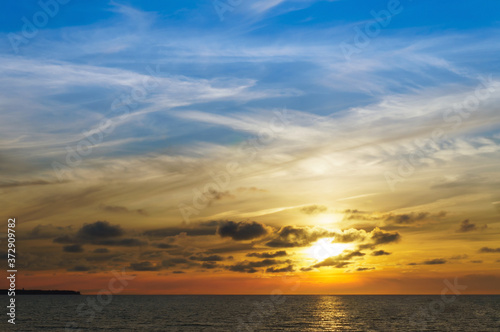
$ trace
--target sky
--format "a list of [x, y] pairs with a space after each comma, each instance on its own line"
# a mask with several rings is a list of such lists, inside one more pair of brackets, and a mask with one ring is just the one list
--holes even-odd
[[107, 287], [117, 270], [132, 277], [122, 294], [269, 294], [277, 291], [288, 294], [440, 294], [451, 282], [464, 294], [500, 294], [500, 81], [499, 2], [494, 0], [468, 1], [267, 0], [243, 1], [29, 1], [7, 3], [0, 16], [0, 194], [4, 219], [16, 218], [18, 288], [73, 289], [92, 295]]

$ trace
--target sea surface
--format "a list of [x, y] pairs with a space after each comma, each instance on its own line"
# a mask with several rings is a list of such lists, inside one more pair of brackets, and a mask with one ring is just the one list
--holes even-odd
[[[8, 324], [6, 313], [2, 314], [1, 331], [214, 331], [468, 331], [500, 331], [500, 296], [387, 296], [208, 296], [135, 296], [117, 295], [110, 297], [59, 295], [25, 295], [16, 297], [16, 326]], [[1, 296], [2, 306], [6, 312], [8, 296]]]

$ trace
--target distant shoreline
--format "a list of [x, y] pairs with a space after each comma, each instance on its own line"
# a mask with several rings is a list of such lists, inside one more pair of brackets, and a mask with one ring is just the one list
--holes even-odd
[[[15, 294], [18, 295], [81, 295], [79, 291], [63, 290], [26, 290], [23, 289], [19, 290], [15, 290]], [[0, 295], [7, 295], [9, 291], [8, 289], [0, 289]]]

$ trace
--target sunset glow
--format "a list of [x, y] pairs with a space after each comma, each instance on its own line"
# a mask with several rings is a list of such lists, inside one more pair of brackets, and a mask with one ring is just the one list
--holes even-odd
[[[4, 253], [7, 249], [7, 220], [15, 217], [17, 286], [26, 289], [69, 289], [92, 295], [108, 289], [119, 272], [131, 277], [119, 294], [272, 294], [274, 290], [286, 294], [440, 294], [449, 282], [465, 285], [460, 294], [500, 294], [500, 1], [473, 2], [260, 0], [236, 1], [224, 11], [209, 1], [117, 1], [59, 1], [57, 16], [46, 14], [37, 1], [11, 1], [0, 32], [0, 196], [4, 218], [0, 241]], [[34, 24], [46, 16], [46, 25]], [[9, 286], [3, 277], [0, 286]]]

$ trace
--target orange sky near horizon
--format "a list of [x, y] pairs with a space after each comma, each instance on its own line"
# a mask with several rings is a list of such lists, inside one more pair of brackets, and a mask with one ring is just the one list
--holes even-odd
[[[425, 294], [440, 295], [445, 289], [452, 295], [454, 290], [448, 285], [457, 285], [458, 294], [462, 295], [473, 294], [493, 294], [500, 295], [500, 286], [497, 279], [470, 275], [460, 277], [438, 273], [431, 275], [425, 274], [403, 275], [378, 273], [367, 278], [359, 275], [338, 273], [334, 275], [323, 274], [319, 276], [310, 273], [299, 276], [277, 276], [267, 277], [263, 275], [258, 277], [238, 276], [229, 274], [221, 275], [164, 275], [148, 272], [127, 272], [134, 279], [126, 280], [123, 285], [118, 282], [113, 282], [110, 291], [110, 281], [116, 278], [116, 274], [108, 273], [98, 273], [93, 275], [83, 274], [69, 274], [62, 271], [51, 273], [43, 273], [35, 275], [18, 274], [18, 288], [51, 290], [55, 289], [64, 290], [78, 290], [84, 295], [110, 294], [117, 295], [258, 295], [370, 295], [398, 294], [417, 295]], [[2, 281], [1, 289], [8, 286]]]

